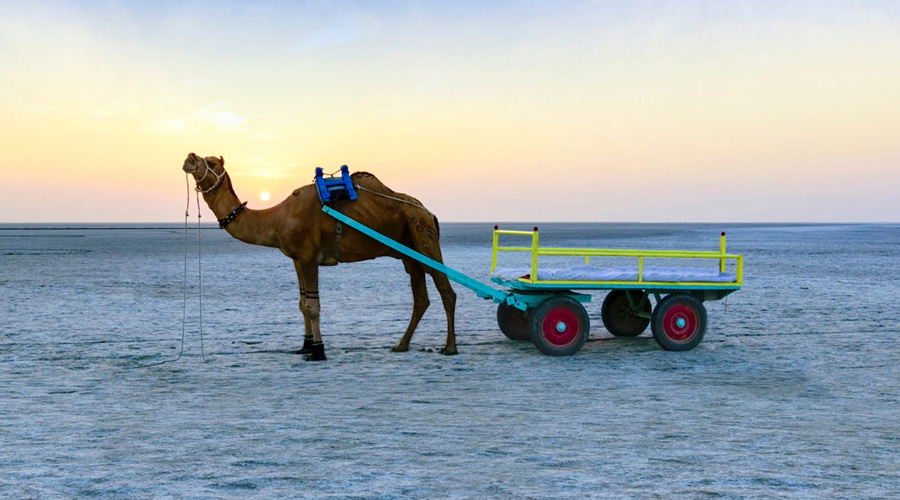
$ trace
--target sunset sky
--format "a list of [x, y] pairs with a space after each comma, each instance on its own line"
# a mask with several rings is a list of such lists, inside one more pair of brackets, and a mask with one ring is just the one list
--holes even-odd
[[0, 222], [182, 222], [186, 192], [182, 163], [187, 153], [223, 156], [238, 193], [253, 208], [272, 206], [312, 179], [315, 166], [371, 171], [395, 190], [415, 195], [444, 221], [825, 222], [900, 222], [900, 1], [348, 1], [272, 2], [113, 1], [25, 2], [0, 0]]

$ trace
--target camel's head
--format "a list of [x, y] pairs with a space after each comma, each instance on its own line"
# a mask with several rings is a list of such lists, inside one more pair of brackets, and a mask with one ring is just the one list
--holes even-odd
[[191, 152], [187, 157], [183, 165], [183, 170], [187, 173], [193, 175], [197, 185], [198, 190], [205, 194], [213, 190], [219, 186], [225, 174], [223, 157], [201, 157]]

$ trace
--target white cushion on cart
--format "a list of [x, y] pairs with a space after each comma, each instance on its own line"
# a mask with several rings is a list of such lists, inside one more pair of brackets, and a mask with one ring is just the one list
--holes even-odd
[[[538, 269], [538, 280], [543, 281], [638, 281], [638, 267], [621, 267], [605, 268], [589, 265], [581, 265], [564, 268]], [[715, 269], [685, 268], [676, 268], [647, 266], [643, 268], [643, 281], [654, 282], [669, 282], [673, 283], [684, 282], [728, 283], [736, 281], [736, 273], [721, 273]], [[513, 281], [530, 276], [530, 268], [497, 268], [491, 276], [508, 281]]]

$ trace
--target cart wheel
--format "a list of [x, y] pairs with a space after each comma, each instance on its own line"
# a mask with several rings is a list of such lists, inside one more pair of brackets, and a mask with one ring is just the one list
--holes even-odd
[[[645, 331], [650, 322], [649, 316], [652, 309], [649, 299], [643, 296], [643, 292], [634, 293], [624, 290], [613, 290], [605, 297], [601, 311], [601, 318], [606, 329], [614, 336], [627, 337], [637, 336]], [[631, 307], [628, 298], [629, 293], [633, 303], [638, 304], [638, 311]], [[648, 317], [637, 316], [637, 312], [644, 312]]]
[[584, 308], [578, 301], [566, 296], [554, 296], [543, 301], [535, 310], [531, 316], [531, 338], [536, 347], [546, 355], [563, 356], [571, 355], [580, 350], [588, 338], [589, 328], [589, 318]]
[[707, 316], [706, 309], [700, 301], [689, 295], [674, 294], [667, 296], [656, 305], [652, 315], [652, 333], [658, 344], [664, 349], [674, 351], [686, 351], [695, 348], [703, 339], [706, 328]]
[[530, 332], [530, 316], [527, 311], [522, 311], [505, 303], [501, 303], [498, 307], [497, 312], [497, 321], [501, 331], [508, 339], [516, 341], [527, 341], [531, 339]]

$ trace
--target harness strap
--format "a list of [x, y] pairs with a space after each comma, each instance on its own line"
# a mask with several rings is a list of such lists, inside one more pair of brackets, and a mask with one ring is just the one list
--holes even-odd
[[[335, 241], [334, 254], [335, 258], [339, 263], [341, 260], [341, 244], [343, 229], [343, 225], [341, 221], [336, 221], [335, 236]], [[342, 203], [339, 201], [334, 204], [334, 208], [340, 213], [342, 213]]]
[[343, 229], [343, 224], [338, 220], [335, 231], [335, 249], [334, 251], [336, 260], [339, 262], [341, 261], [341, 241]]

